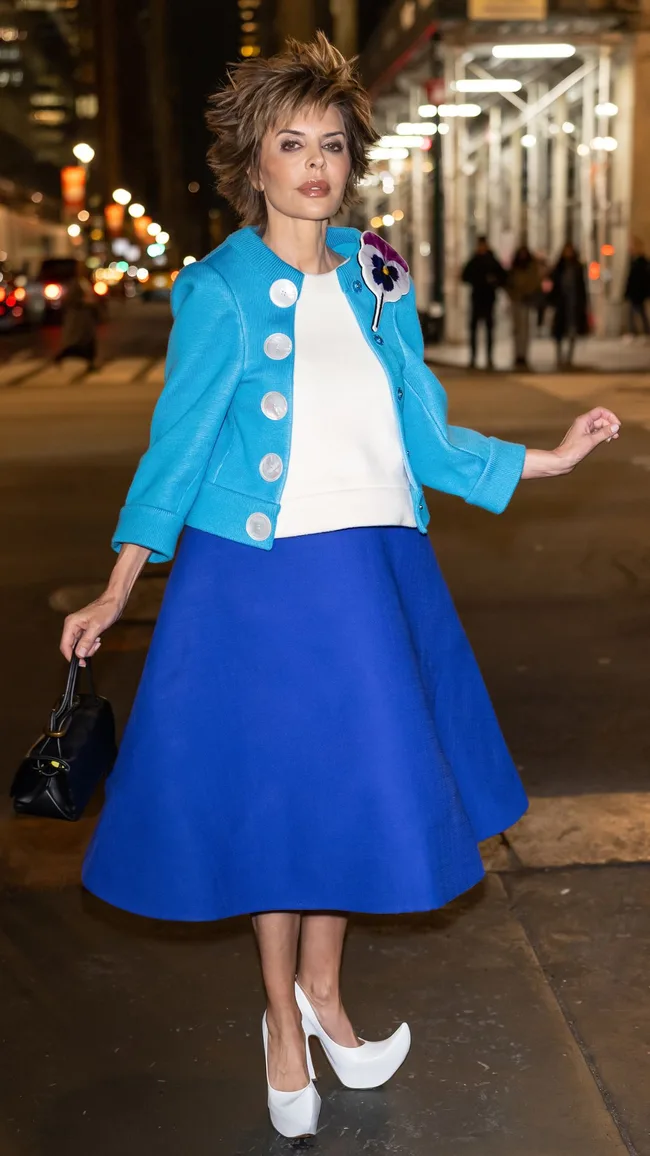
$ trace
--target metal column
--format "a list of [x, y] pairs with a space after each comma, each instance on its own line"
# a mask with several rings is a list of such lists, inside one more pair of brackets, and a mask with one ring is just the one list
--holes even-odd
[[[568, 135], [563, 130], [553, 135], [551, 149], [551, 202], [549, 255], [552, 261], [556, 260], [567, 238], [568, 232], [567, 214], [569, 159], [570, 140]], [[563, 125], [568, 120], [568, 104], [566, 96], [561, 96], [556, 103], [557, 125]]]

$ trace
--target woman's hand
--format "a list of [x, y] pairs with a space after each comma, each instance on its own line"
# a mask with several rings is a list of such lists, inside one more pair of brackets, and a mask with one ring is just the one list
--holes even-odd
[[550, 451], [527, 449], [522, 476], [523, 480], [557, 476], [569, 473], [590, 453], [600, 444], [619, 437], [620, 421], [613, 412], [601, 407], [597, 407], [575, 419], [564, 439], [555, 450]]
[[597, 407], [575, 419], [563, 440], [554, 452], [563, 464], [563, 473], [570, 472], [599, 445], [619, 438], [620, 422], [614, 413], [602, 407]]
[[90, 604], [66, 617], [59, 648], [69, 662], [75, 652], [79, 658], [81, 667], [86, 665], [85, 659], [93, 656], [101, 644], [101, 634], [115, 623], [122, 614], [126, 600], [106, 592]]

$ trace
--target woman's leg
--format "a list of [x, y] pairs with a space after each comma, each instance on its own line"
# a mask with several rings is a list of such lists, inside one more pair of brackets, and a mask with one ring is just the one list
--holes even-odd
[[340, 971], [343, 946], [347, 923], [347, 916], [323, 914], [304, 913], [302, 919], [299, 961], [297, 980], [312, 1004], [321, 1024], [330, 1037], [341, 1045], [350, 1047], [359, 1046], [359, 1040], [342, 1005], [340, 991]]
[[277, 1091], [293, 1091], [307, 1086], [309, 1079], [306, 1062], [306, 1048], [300, 1013], [295, 998], [294, 984], [297, 964], [297, 949], [301, 918], [299, 913], [287, 912], [270, 912], [254, 915], [252, 920], [260, 955], [263, 977], [267, 998], [267, 1021], [269, 1036], [268, 1056], [269, 1084]]

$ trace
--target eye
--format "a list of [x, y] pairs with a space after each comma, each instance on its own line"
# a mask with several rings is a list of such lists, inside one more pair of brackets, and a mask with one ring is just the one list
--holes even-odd
[[340, 153], [344, 151], [344, 147], [343, 142], [339, 141], [335, 141], [329, 143], [324, 146], [329, 151]]
[[295, 148], [300, 148], [300, 143], [298, 140], [284, 139], [281, 143], [281, 151], [295, 151]]

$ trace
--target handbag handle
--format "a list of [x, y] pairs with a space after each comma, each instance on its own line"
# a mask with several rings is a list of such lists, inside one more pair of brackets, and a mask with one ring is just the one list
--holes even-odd
[[[74, 653], [70, 662], [65, 691], [58, 706], [54, 708], [51, 714], [49, 727], [44, 732], [48, 738], [61, 738], [65, 733], [65, 729], [59, 729], [61, 720], [68, 714], [72, 707], [79, 677], [80, 665], [80, 658]], [[98, 697], [96, 692], [90, 658], [86, 658], [86, 669], [91, 692], [94, 698]]]

